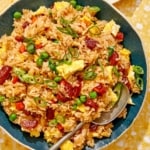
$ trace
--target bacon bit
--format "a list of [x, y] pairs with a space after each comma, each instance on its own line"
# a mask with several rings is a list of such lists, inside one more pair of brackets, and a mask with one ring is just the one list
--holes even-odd
[[91, 132], [95, 132], [98, 128], [98, 125], [93, 123], [91, 123], [89, 128]]
[[117, 65], [119, 56], [117, 52], [115, 50], [112, 55], [109, 57], [109, 61], [110, 65], [114, 66]]
[[128, 69], [124, 68], [119, 65], [118, 68], [119, 72], [123, 72], [121, 73], [126, 76], [128, 75]]
[[29, 25], [29, 21], [28, 23], [27, 21], [23, 23], [22, 28], [24, 28], [24, 29]]
[[70, 99], [64, 96], [64, 93], [63, 95], [60, 91], [59, 94], [58, 92], [56, 97], [58, 101], [65, 102], [69, 101]]
[[98, 108], [98, 104], [91, 99], [89, 99], [84, 103], [86, 107], [87, 106], [88, 106], [95, 109], [95, 112]]
[[116, 39], [120, 42], [124, 40], [124, 34], [122, 32], [118, 32], [116, 36]]
[[42, 44], [43, 43], [38, 43], [40, 44], [35, 44], [35, 48], [38, 49], [40, 49], [44, 47]]
[[10, 73], [12, 69], [12, 67], [5, 65], [7, 66], [3, 66], [0, 70], [0, 84], [2, 85], [5, 81], [6, 80], [10, 77], [11, 73]]
[[85, 40], [86, 45], [89, 49], [93, 50], [96, 46], [98, 42], [98, 41], [95, 40], [88, 37], [86, 37]]
[[38, 121], [34, 119], [35, 120], [31, 119], [33, 120], [29, 120], [25, 119], [27, 120], [23, 120], [20, 122], [21, 126], [22, 127], [26, 129], [32, 130], [31, 129], [36, 127], [38, 125]]
[[13, 85], [14, 84], [18, 82], [19, 80], [20, 79], [16, 76], [14, 76], [12, 80]]
[[61, 124], [57, 124], [57, 127], [60, 132], [64, 132], [64, 128]]
[[42, 115], [35, 113], [37, 112], [32, 112], [31, 116], [34, 118], [40, 118], [41, 116]]
[[19, 42], [23, 42], [24, 41], [24, 37], [22, 36], [15, 36], [15, 40]]
[[20, 102], [16, 102], [15, 105], [17, 110], [24, 110], [25, 106], [23, 102], [21, 100]]
[[22, 111], [24, 112], [24, 114], [28, 116], [31, 115], [31, 112], [26, 110]]
[[26, 48], [24, 44], [22, 43], [20, 47], [19, 48], [19, 52], [22, 53], [26, 51]]
[[94, 87], [94, 89], [92, 89], [98, 93], [98, 95], [100, 95], [101, 96], [106, 93], [107, 89], [107, 87], [103, 84], [100, 83], [98, 86]]
[[62, 81], [61, 79], [60, 85], [62, 85], [66, 93], [69, 97], [70, 98], [75, 98], [79, 96], [80, 95], [81, 87], [81, 83], [79, 80], [79, 85], [74, 87], [68, 82], [64, 79]]
[[46, 116], [48, 120], [54, 119], [54, 113], [55, 111], [51, 108], [47, 108], [46, 112]]
[[129, 81], [127, 77], [125, 76], [123, 76], [122, 80], [124, 84], [128, 87], [129, 90], [131, 90], [131, 86]]

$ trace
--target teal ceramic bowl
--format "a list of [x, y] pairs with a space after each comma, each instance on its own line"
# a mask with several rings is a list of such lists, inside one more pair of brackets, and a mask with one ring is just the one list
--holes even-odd
[[[96, 150], [106, 146], [111, 143], [115, 140], [130, 127], [133, 122], [137, 116], [143, 104], [146, 92], [147, 82], [147, 70], [146, 59], [144, 53], [144, 52], [141, 41], [139, 37], [135, 31], [125, 18], [111, 6], [105, 2], [101, 0], [80, 0], [77, 2], [81, 5], [96, 5], [100, 7], [101, 8], [101, 12], [97, 14], [97, 17], [102, 19], [109, 20], [114, 19], [117, 23], [121, 25], [121, 30], [124, 34], [125, 35], [124, 46], [132, 51], [132, 55], [131, 58], [133, 64], [139, 65], [143, 67], [145, 73], [143, 77], [144, 81], [144, 88], [141, 94], [139, 95], [133, 95], [132, 99], [135, 104], [135, 106], [131, 106], [131, 105], [127, 107], [128, 111], [127, 118], [125, 119], [119, 119], [114, 121], [114, 126], [112, 135], [108, 138], [99, 139], [95, 139], [95, 145], [93, 148], [85, 147], [84, 150]], [[47, 150], [49, 149], [49, 145], [47, 144], [45, 140], [43, 140], [42, 136], [38, 138], [31, 138], [28, 133], [25, 133], [21, 131], [19, 126], [15, 125], [10, 122], [9, 121], [7, 116], [4, 112], [2, 108], [0, 106], [0, 126], [6, 130], [13, 138], [21, 143], [30, 149], [41, 150]], [[12, 22], [13, 24], [12, 16], [15, 11], [20, 11], [24, 8], [35, 10], [40, 6], [43, 5], [49, 7], [53, 4], [54, 0], [20, 0], [5, 11], [0, 17], [0, 36], [4, 34], [10, 34], [12, 30]]]

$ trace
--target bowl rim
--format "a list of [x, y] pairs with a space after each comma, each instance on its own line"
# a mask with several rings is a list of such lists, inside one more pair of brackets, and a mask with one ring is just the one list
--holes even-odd
[[[112, 4], [106, 0], [100, 0], [102, 1], [107, 5], [108, 5], [120, 15], [130, 26], [136, 34], [139, 39], [141, 43], [141, 46], [143, 50], [143, 53], [145, 57], [147, 74], [146, 75], [146, 83], [145, 92], [141, 106], [138, 111], [135, 117], [132, 121], [130, 125], [124, 130], [123, 131], [123, 132], [110, 142], [105, 144], [106, 145], [104, 145], [99, 148], [106, 148], [110, 145], [114, 143], [116, 141], [122, 136], [130, 129], [137, 119], [142, 110], [148, 95], [148, 88], [150, 84], [150, 82], [148, 82], [149, 72], [149, 68], [148, 59], [146, 54], [144, 45], [140, 35], [137, 31], [133, 25], [125, 15], [120, 11]], [[29, 150], [34, 150], [33, 148], [23, 143], [16, 138], [7, 131], [4, 127], [0, 125], [0, 129], [1, 129], [10, 137], [12, 137], [10, 138], [26, 148], [31, 149]], [[15, 0], [17, 1], [13, 2], [0, 12], [0, 16], [2, 15], [13, 6], [20, 1], [22, 0]]]

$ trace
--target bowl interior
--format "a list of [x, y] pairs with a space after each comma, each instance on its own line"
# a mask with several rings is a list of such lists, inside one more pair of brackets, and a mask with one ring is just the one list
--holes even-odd
[[[110, 138], [104, 138], [100, 140], [99, 139], [95, 139], [95, 146], [93, 149], [97, 149], [101, 147], [105, 146], [115, 140], [120, 135], [125, 131], [127, 130], [134, 120], [138, 114], [139, 110], [140, 110], [143, 103], [146, 91], [147, 82], [147, 68], [146, 61], [142, 44], [138, 36], [134, 30], [128, 22], [117, 12], [109, 5], [105, 2], [101, 0], [87, 0], [89, 1], [82, 0], [78, 0], [78, 3], [84, 6], [85, 5], [89, 5], [93, 6], [97, 5], [101, 8], [101, 12], [96, 15], [100, 19], [110, 20], [112, 19], [116, 21], [117, 23], [121, 25], [121, 30], [124, 34], [125, 35], [125, 39], [123, 43], [126, 48], [130, 49], [132, 53], [131, 57], [132, 63], [133, 64], [139, 65], [143, 67], [145, 73], [143, 77], [144, 81], [144, 89], [140, 95], [133, 95], [132, 99], [135, 104], [135, 106], [129, 106], [127, 107], [128, 111], [127, 118], [125, 119], [118, 119], [114, 121], [114, 125], [113, 132]], [[38, 138], [31, 138], [28, 134], [21, 131], [19, 126], [15, 125], [10, 122], [9, 121], [7, 116], [2, 109], [1, 105], [0, 107], [0, 125], [11, 135], [16, 139], [25, 145], [37, 150], [47, 150], [49, 149], [49, 145], [43, 140], [42, 135]], [[25, 0], [20, 0], [20, 1], [16, 3], [12, 6], [4, 13], [0, 16], [0, 36], [4, 34], [10, 34], [13, 28], [12, 27], [13, 20], [12, 16], [15, 11], [20, 11], [24, 8], [35, 10], [40, 6], [43, 5], [50, 7], [53, 3], [56, 0], [29, 0], [23, 1]], [[85, 150], [93, 150], [91, 149], [93, 148], [85, 147]]]

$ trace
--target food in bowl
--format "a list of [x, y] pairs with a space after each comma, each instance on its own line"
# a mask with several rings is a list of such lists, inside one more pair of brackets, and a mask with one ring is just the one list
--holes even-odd
[[3, 35], [0, 40], [0, 102], [10, 121], [20, 126], [22, 131], [29, 132], [31, 136], [38, 137], [43, 134], [45, 140], [49, 143], [56, 143], [61, 137], [75, 128], [78, 123], [82, 121], [86, 122], [82, 129], [77, 132], [71, 139], [66, 141], [61, 147], [62, 150], [67, 149], [82, 149], [85, 145], [94, 146], [94, 138], [110, 137], [113, 129], [113, 124], [111, 123], [104, 126], [99, 126], [92, 123], [92, 121], [99, 117], [102, 112], [108, 111], [116, 104], [120, 97], [122, 84], [125, 84], [129, 89], [131, 93], [140, 93], [143, 88], [143, 83], [142, 76], [144, 73], [143, 68], [132, 63], [130, 59], [131, 51], [123, 46], [124, 34], [121, 32], [120, 27], [114, 20], [107, 21], [96, 18], [96, 14], [101, 8], [88, 6], [83, 7], [75, 4], [76, 1], [66, 2], [54, 2], [53, 7], [49, 8], [42, 6], [36, 11], [24, 9], [20, 12], [14, 12], [14, 28], [11, 35]]

